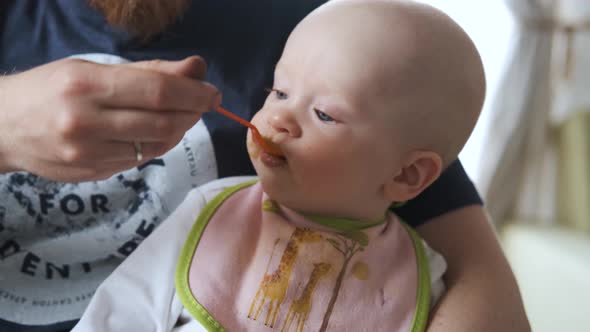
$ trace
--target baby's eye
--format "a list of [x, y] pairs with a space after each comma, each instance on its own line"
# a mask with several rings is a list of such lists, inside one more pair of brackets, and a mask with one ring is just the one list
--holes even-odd
[[272, 88], [274, 89], [270, 89], [270, 92], [275, 94], [276, 98], [280, 100], [282, 100], [287, 99], [288, 95], [284, 92], [280, 90], [276, 89]]
[[321, 121], [328, 122], [332, 122], [335, 120], [327, 114], [317, 109], [314, 109], [315, 112], [317, 116]]

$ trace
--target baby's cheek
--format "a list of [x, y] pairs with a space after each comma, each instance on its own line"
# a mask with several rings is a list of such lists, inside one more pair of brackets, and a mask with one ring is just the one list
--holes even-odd
[[264, 115], [264, 114], [266, 111], [264, 107], [262, 108], [256, 112], [250, 121], [251, 123], [257, 127], [258, 127], [260, 123], [262, 123]]
[[350, 143], [346, 139], [342, 139], [335, 142], [328, 140], [321, 141], [312, 143], [307, 145], [307, 150], [309, 154], [313, 155], [315, 159], [322, 163], [329, 164], [336, 164], [348, 161], [352, 157], [356, 157], [356, 154], [351, 152]]
[[257, 145], [253, 142], [250, 131], [248, 131], [247, 135], [246, 144], [247, 150], [249, 155], [251, 159], [255, 159], [259, 157], [260, 151]]
[[335, 176], [342, 171], [343, 161], [338, 154], [332, 153], [334, 152], [321, 149], [309, 149], [305, 151], [305, 160], [306, 158], [305, 167], [307, 172], [312, 173], [314, 177], [329, 178]]
[[317, 151], [317, 163], [316, 167], [326, 173], [327, 173], [327, 177], [334, 177], [338, 178], [347, 177], [361, 177], [365, 176], [366, 170], [366, 163], [371, 161], [366, 160], [364, 155], [355, 152], [347, 149], [332, 149], [328, 151]]

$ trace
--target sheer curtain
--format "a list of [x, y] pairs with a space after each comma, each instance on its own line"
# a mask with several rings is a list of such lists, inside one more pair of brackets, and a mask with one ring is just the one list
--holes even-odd
[[497, 224], [512, 221], [535, 224], [555, 224], [566, 219], [571, 223], [580, 223], [590, 228], [590, 217], [587, 168], [583, 169], [580, 165], [590, 165], [590, 160], [584, 157], [590, 147], [584, 134], [590, 126], [584, 111], [590, 109], [589, 97], [585, 90], [590, 72], [590, 60], [586, 55], [589, 46], [587, 17], [589, 4], [586, 0], [505, 0], [516, 19], [517, 25], [510, 64], [492, 104], [492, 115], [489, 131], [485, 141], [485, 153], [480, 182], [485, 194], [488, 209]]
[[500, 223], [515, 215], [525, 220], [551, 220], [555, 215], [555, 152], [551, 140], [548, 123], [551, 106], [550, 71], [553, 30], [551, 24], [555, 15], [554, 2], [549, 0], [506, 0], [507, 4], [513, 13], [516, 20], [516, 28], [510, 63], [492, 105], [492, 117], [488, 134], [485, 143], [485, 153], [481, 181], [489, 211], [494, 221]]

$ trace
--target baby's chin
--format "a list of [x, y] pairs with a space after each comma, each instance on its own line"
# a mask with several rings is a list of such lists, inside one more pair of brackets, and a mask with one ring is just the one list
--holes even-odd
[[310, 210], [309, 203], [305, 201], [310, 196], [301, 196], [293, 189], [291, 184], [283, 182], [275, 174], [269, 175], [262, 174], [261, 177], [259, 174], [259, 181], [265, 193], [269, 198], [282, 206], [295, 211], [304, 212]]
[[265, 193], [271, 198], [276, 201], [280, 203], [286, 203], [293, 199], [293, 190], [288, 188], [293, 186], [286, 182], [284, 178], [279, 174], [271, 172], [265, 171], [265, 169], [260, 169], [262, 168], [258, 161], [254, 163], [254, 166], [258, 175], [258, 179]]

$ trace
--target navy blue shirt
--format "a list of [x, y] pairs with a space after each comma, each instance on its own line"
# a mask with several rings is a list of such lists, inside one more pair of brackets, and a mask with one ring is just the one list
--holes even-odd
[[[50, 1], [24, 0], [5, 0], [0, 2], [0, 73], [9, 73], [23, 71], [48, 62], [76, 54], [91, 53], [106, 53], [120, 56], [133, 61], [157, 58], [175, 60], [196, 54], [204, 57], [208, 64], [207, 80], [217, 86], [224, 94], [223, 105], [240, 116], [249, 119], [261, 106], [266, 96], [265, 88], [272, 86], [273, 71], [287, 37], [296, 24], [309, 12], [325, 1], [319, 0], [300, 0], [284, 1], [266, 0], [236, 1], [228, 0], [194, 1], [184, 16], [178, 22], [149, 42], [142, 42], [119, 30], [107, 25], [101, 14], [88, 7], [85, 1], [60, 0]], [[481, 200], [459, 161], [455, 161], [436, 182], [419, 196], [395, 211], [414, 227], [430, 219], [448, 211], [471, 204], [481, 204]], [[244, 143], [246, 129], [212, 112], [204, 114], [204, 121], [211, 135], [217, 163], [219, 177], [254, 174]], [[47, 325], [20, 325], [0, 318], [0, 331], [68, 331], [76, 321], [70, 321]], [[0, 218], [0, 233], [3, 222]]]

